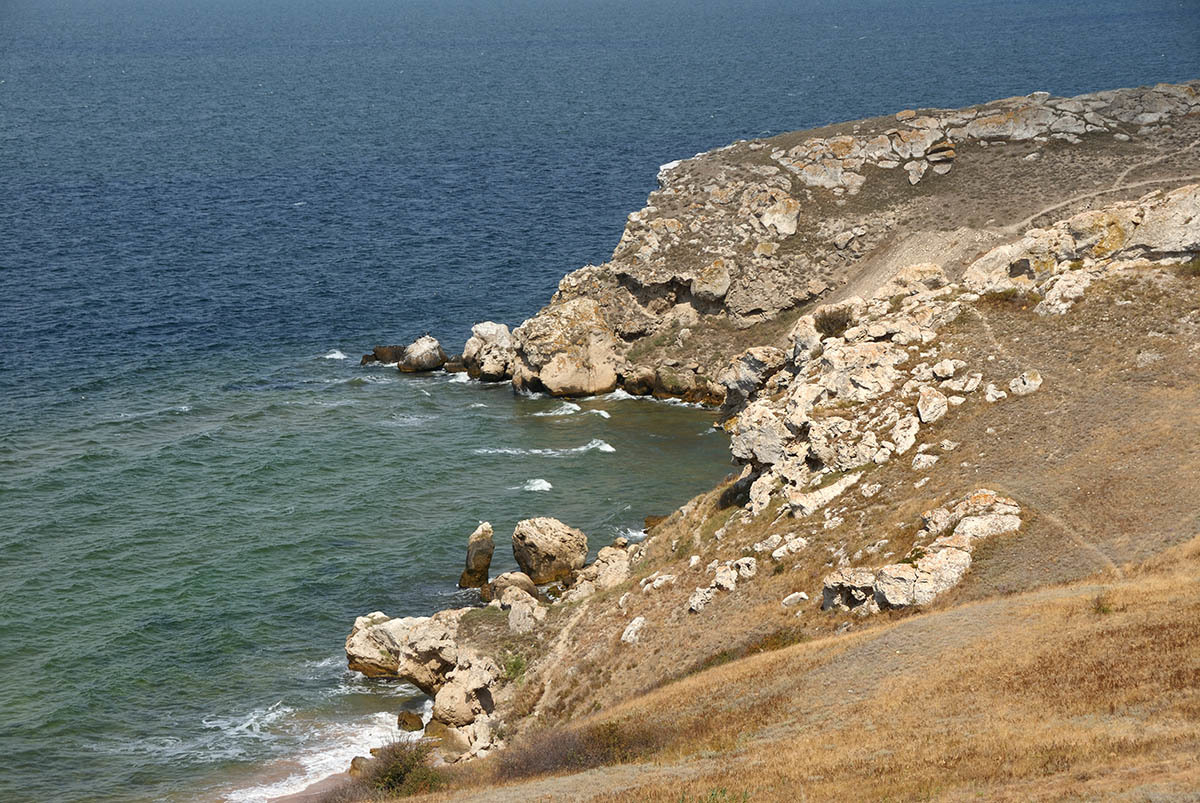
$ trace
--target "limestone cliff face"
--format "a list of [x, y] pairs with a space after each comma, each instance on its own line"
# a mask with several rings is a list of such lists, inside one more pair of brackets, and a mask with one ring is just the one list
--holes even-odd
[[562, 395], [587, 395], [622, 387], [630, 392], [720, 401], [725, 392], [718, 382], [730, 359], [748, 345], [782, 346], [790, 322], [816, 301], [872, 292], [898, 267], [934, 260], [953, 278], [976, 257], [1058, 204], [1138, 196], [1158, 180], [1200, 172], [1200, 155], [1187, 146], [1200, 135], [1200, 82], [1056, 98], [1040, 92], [959, 110], [927, 109], [732, 145], [663, 166], [645, 208], [631, 214], [610, 261], [565, 275], [549, 305], [513, 333], [519, 357], [510, 373], [516, 385]]

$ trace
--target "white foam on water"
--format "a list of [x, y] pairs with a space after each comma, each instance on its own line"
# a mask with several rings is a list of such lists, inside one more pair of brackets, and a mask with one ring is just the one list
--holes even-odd
[[577, 404], [569, 402], [563, 402], [556, 408], [552, 410], [533, 413], [532, 415], [538, 417], [558, 416], [569, 415], [580, 411], [581, 407]]
[[657, 398], [651, 395], [637, 396], [619, 388], [609, 393], [598, 397], [598, 399], [615, 401], [624, 400], [634, 400], [658, 403], [684, 407], [697, 408], [704, 408], [703, 404], [696, 402], [689, 402], [674, 398]]
[[339, 350], [335, 349], [323, 355], [323, 359], [340, 360], [348, 359], [347, 355]]
[[449, 381], [455, 383], [469, 383], [472, 381], [468, 373], [461, 371], [450, 374]]
[[535, 478], [527, 481], [522, 485], [510, 488], [510, 490], [518, 490], [534, 492], [541, 492], [553, 490], [552, 484], [545, 479]]
[[477, 403], [473, 403], [469, 405], [468, 409], [488, 408], [488, 406], [486, 403], [478, 402]]
[[369, 750], [395, 740], [420, 738], [420, 733], [406, 733], [399, 730], [394, 713], [380, 712], [356, 721], [332, 726], [320, 732], [320, 744], [315, 745], [288, 759], [288, 766], [299, 766], [298, 770], [279, 780], [225, 793], [223, 799], [232, 803], [260, 803], [272, 798], [297, 793], [328, 776], [345, 771], [354, 757], [369, 754]]
[[603, 418], [607, 419], [611, 418], [610, 413], [604, 410], [598, 409], [591, 409], [586, 411], [585, 410], [585, 414], [590, 414], [597, 415]]
[[618, 536], [626, 538], [631, 542], [639, 542], [645, 539], [647, 535], [646, 531], [642, 529], [626, 528], [618, 531]]
[[594, 450], [606, 453], [611, 453], [616, 451], [614, 447], [600, 439], [594, 439], [582, 446], [563, 449], [528, 449], [509, 447], [483, 447], [475, 449], [473, 453], [482, 455], [493, 454], [523, 456], [537, 456], [560, 457]]

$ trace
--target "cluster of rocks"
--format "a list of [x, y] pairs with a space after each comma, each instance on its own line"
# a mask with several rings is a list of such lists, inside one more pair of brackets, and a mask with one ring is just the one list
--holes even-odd
[[430, 617], [392, 618], [378, 611], [356, 618], [345, 645], [349, 668], [370, 677], [400, 678], [433, 697], [432, 717], [425, 727], [425, 736], [438, 741], [443, 756], [450, 760], [483, 755], [497, 745], [491, 716], [494, 710], [492, 687], [502, 674], [494, 659], [459, 644], [456, 638], [460, 621], [470, 608], [442, 611]]
[[748, 508], [756, 516], [779, 497], [796, 516], [812, 515], [858, 482], [865, 466], [881, 464], [914, 451], [913, 469], [926, 470], [938, 461], [929, 444], [916, 445], [921, 433], [975, 396], [993, 402], [1038, 391], [1045, 379], [1035, 368], [988, 383], [983, 368], [938, 354], [938, 331], [987, 293], [1036, 291], [1045, 296], [1036, 309], [1045, 314], [1063, 312], [1091, 281], [1105, 273], [1153, 260], [1179, 261], [1200, 250], [1200, 186], [1189, 185], [1167, 193], [1154, 192], [1139, 200], [1077, 215], [1051, 228], [1032, 230], [1016, 243], [998, 246], [968, 267], [962, 284], [950, 284], [936, 264], [918, 264], [902, 270], [870, 299], [852, 298], [801, 317], [790, 334], [791, 348], [753, 347], [734, 359], [720, 378], [727, 391], [724, 410], [734, 457], [745, 464], [743, 479], [750, 483]]
[[735, 560], [722, 562], [714, 561], [708, 565], [707, 570], [715, 576], [707, 586], [697, 587], [687, 601], [686, 610], [690, 613], [698, 613], [714, 600], [718, 591], [730, 593], [736, 590], [739, 578], [746, 580], [752, 579], [757, 573], [757, 558], [746, 556]]
[[975, 544], [984, 538], [1016, 531], [1021, 527], [1020, 509], [1016, 502], [987, 489], [978, 489], [960, 499], [922, 514], [924, 528], [918, 533], [915, 544], [903, 560], [876, 568], [845, 568], [834, 571], [823, 579], [822, 609], [854, 610], [858, 614], [874, 613], [882, 609], [928, 605], [939, 595], [958, 584], [970, 566]]
[[364, 354], [360, 362], [361, 365], [378, 364], [395, 364], [402, 373], [423, 373], [444, 369], [448, 371], [462, 370], [460, 355], [447, 355], [437, 339], [429, 335], [424, 335], [407, 346], [376, 346], [370, 354]]
[[1118, 203], [1099, 209], [1077, 214], [1048, 228], [1028, 230], [1020, 240], [997, 247], [972, 264], [962, 277], [966, 288], [977, 293], [1036, 292], [1042, 297], [1035, 310], [1043, 314], [1063, 314], [1082, 296], [1089, 285], [1106, 272], [1129, 267], [1141, 261], [1187, 257], [1200, 250], [1200, 185], [1192, 184], [1167, 192], [1155, 191], [1136, 201]]
[[[392, 618], [378, 611], [357, 618], [344, 644], [349, 668], [370, 677], [388, 677], [408, 682], [433, 698], [430, 722], [424, 726], [424, 736], [436, 741], [442, 759], [454, 762], [484, 755], [502, 744], [496, 734], [494, 691], [503, 676], [496, 658], [477, 648], [462, 644], [458, 636], [461, 619], [476, 607], [442, 610], [432, 616]], [[555, 583], [563, 590], [559, 601], [577, 601], [626, 581], [632, 560], [640, 555], [640, 548], [622, 537], [600, 550], [595, 562], [585, 566], [588, 550], [587, 535], [551, 517], [519, 521], [512, 534], [512, 551], [521, 570], [488, 577], [494, 551], [493, 528], [483, 521], [468, 538], [466, 565], [458, 583], [463, 588], [479, 588], [482, 602], [507, 612], [507, 629], [518, 635], [532, 633], [547, 617], [550, 602], [538, 586]]]
[[1109, 132], [1127, 140], [1130, 133], [1200, 109], [1200, 93], [1194, 85], [1159, 85], [1155, 87], [1107, 91], [1070, 98], [1056, 98], [1043, 91], [959, 110], [901, 111], [894, 116], [898, 125], [884, 130], [825, 138], [811, 138], [791, 148], [772, 150], [770, 157], [796, 175], [803, 184], [851, 195], [857, 194], [868, 180], [864, 167], [888, 170], [903, 166], [909, 182], [915, 186], [929, 172], [939, 176], [950, 172], [960, 146], [971, 141], [987, 143], [1058, 140], [1075, 144], [1083, 134]]
[[[1134, 136], [1200, 109], [1200, 83], [1107, 91], [1060, 99], [1041, 92], [958, 110], [905, 110], [891, 118], [863, 121], [850, 134], [809, 138], [791, 147], [772, 147], [764, 142], [742, 142], [663, 166], [645, 208], [629, 215], [621, 238], [608, 263], [586, 266], [563, 277], [549, 305], [513, 330], [495, 321], [476, 324], [461, 356], [447, 356], [434, 339], [425, 337], [407, 347], [379, 347], [363, 361], [397, 363], [405, 371], [464, 370], [481, 381], [511, 381], [516, 388], [562, 396], [596, 395], [620, 388], [628, 393], [718, 403], [725, 394], [717, 378], [729, 353], [703, 345], [702, 333], [726, 326], [745, 327], [768, 320], [815, 299], [834, 285], [833, 272], [873, 252], [896, 224], [896, 211], [865, 211], [846, 221], [833, 220], [823, 199], [859, 193], [870, 176], [902, 168], [904, 187], [930, 175], [947, 174], [968, 149], [1006, 142], [1078, 142], [1081, 136]], [[1080, 290], [1083, 275], [1063, 280], [1046, 309], [1057, 309]]]

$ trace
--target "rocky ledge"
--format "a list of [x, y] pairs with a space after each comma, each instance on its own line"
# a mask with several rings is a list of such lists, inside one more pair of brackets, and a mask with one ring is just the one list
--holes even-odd
[[1098, 92], [1065, 99], [1041, 92], [960, 109], [921, 109], [762, 140], [745, 141], [662, 166], [645, 208], [631, 214], [610, 261], [565, 275], [549, 304], [515, 329], [494, 321], [476, 324], [460, 358], [445, 355], [430, 337], [406, 347], [381, 347], [363, 360], [398, 364], [402, 370], [463, 369], [482, 381], [511, 381], [516, 388], [564, 396], [601, 394], [620, 388], [632, 394], [682, 398], [716, 404], [725, 398], [722, 376], [730, 359], [750, 343], [781, 348], [790, 325], [807, 306], [843, 296], [868, 295], [900, 267], [935, 260], [952, 280], [982, 253], [1043, 216], [1184, 179], [1200, 179], [1195, 147], [1200, 138], [1200, 82]]

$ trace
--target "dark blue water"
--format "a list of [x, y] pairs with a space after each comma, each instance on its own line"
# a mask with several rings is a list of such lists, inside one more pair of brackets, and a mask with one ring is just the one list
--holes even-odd
[[[914, 106], [958, 106], [1041, 89], [1060, 94], [1200, 77], [1200, 4], [1193, 2], [650, 2], [160, 1], [0, 2], [0, 755], [0, 799], [207, 799], [240, 787], [250, 798], [335, 767], [319, 758], [339, 745], [362, 749], [400, 705], [420, 705], [406, 689], [366, 683], [343, 672], [338, 648], [353, 615], [376, 608], [412, 615], [463, 601], [451, 591], [466, 533], [487, 517], [501, 536], [525, 515], [555, 514], [586, 528], [599, 543], [703, 489], [725, 472], [724, 444], [703, 411], [610, 398], [572, 410], [495, 389], [357, 368], [354, 357], [377, 343], [404, 342], [428, 330], [457, 349], [475, 320], [519, 322], [542, 306], [565, 271], [607, 258], [629, 212], [642, 206], [659, 164], [733, 141]], [[530, 479], [548, 480], [552, 491], [524, 490]]]

